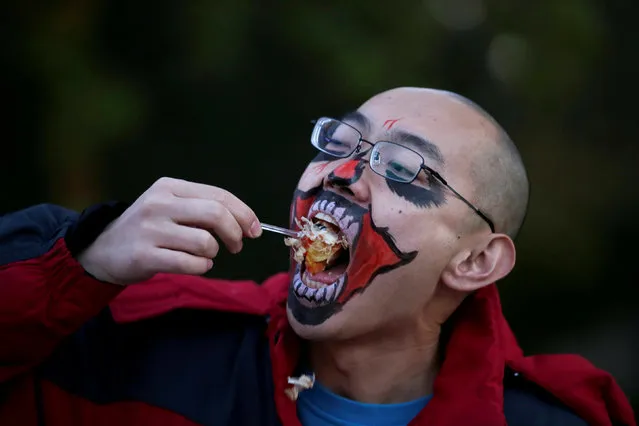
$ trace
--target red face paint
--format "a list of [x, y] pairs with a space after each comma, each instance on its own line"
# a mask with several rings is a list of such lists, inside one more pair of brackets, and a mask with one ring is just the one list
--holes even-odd
[[398, 118], [396, 119], [391, 119], [387, 120], [383, 123], [383, 127], [387, 129], [388, 130], [389, 130], [402, 118]]
[[[388, 272], [411, 262], [416, 256], [418, 252], [402, 252], [396, 245], [388, 229], [377, 227], [374, 222], [374, 216], [371, 210], [353, 202], [343, 196], [340, 188], [347, 193], [350, 186], [358, 182], [367, 163], [363, 153], [340, 164], [321, 183], [307, 191], [296, 190], [291, 211], [291, 226], [295, 228], [295, 218], [309, 217], [309, 211], [321, 211], [330, 215], [338, 221], [343, 232], [348, 236], [350, 244], [349, 251], [350, 259], [345, 271], [335, 283], [321, 288], [311, 288], [305, 285], [302, 278], [304, 268], [296, 263], [291, 257], [291, 274], [292, 282], [289, 288], [288, 306], [297, 322], [307, 325], [318, 325], [339, 312], [346, 303], [355, 295], [364, 291], [378, 275]], [[416, 185], [398, 184], [386, 178], [390, 191], [420, 207], [436, 206], [443, 202], [441, 191], [427, 189]], [[321, 170], [332, 161], [320, 155], [314, 162], [322, 161]], [[392, 127], [399, 119], [387, 121], [385, 126]], [[334, 190], [325, 190], [327, 186]]]
[[409, 262], [416, 256], [416, 252], [412, 253], [402, 253], [395, 245], [391, 236], [386, 229], [376, 228], [372, 220], [370, 210], [364, 216], [351, 260], [346, 272], [345, 288], [337, 299], [338, 303], [344, 304], [352, 297], [366, 288], [378, 274], [389, 271]]
[[325, 168], [329, 165], [329, 162], [323, 162], [323, 163], [315, 165], [312, 169], [313, 171], [314, 172], [318, 174], [323, 172]]
[[362, 175], [366, 162], [359, 158], [355, 158], [342, 164], [329, 174], [328, 181], [334, 186], [342, 186], [342, 187], [350, 185], [358, 181]]
[[[299, 218], [309, 216], [309, 210], [323, 211], [331, 215], [344, 226], [349, 228], [345, 231], [351, 242], [349, 264], [343, 276], [336, 283], [319, 290], [308, 289], [301, 281], [302, 267], [293, 263], [292, 272], [292, 284], [289, 290], [288, 305], [297, 321], [310, 326], [320, 324], [340, 311], [345, 304], [356, 294], [364, 291], [377, 275], [388, 272], [413, 260], [418, 252], [405, 253], [398, 249], [387, 229], [375, 227], [370, 210], [354, 203], [332, 191], [322, 191], [323, 187], [319, 187], [306, 193], [298, 191], [294, 204], [294, 217]], [[352, 180], [357, 176], [357, 168], [345, 164], [337, 179]]]

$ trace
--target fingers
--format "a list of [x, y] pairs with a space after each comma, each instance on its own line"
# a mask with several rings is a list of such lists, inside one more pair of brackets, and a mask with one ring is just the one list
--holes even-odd
[[211, 259], [215, 258], [219, 251], [219, 244], [210, 232], [206, 230], [184, 226], [173, 223], [169, 223], [162, 226], [157, 235], [157, 242], [156, 244], [159, 248], [186, 252], [195, 256]]
[[225, 206], [235, 219], [243, 232], [243, 235], [255, 238], [261, 236], [261, 229], [259, 221], [256, 215], [251, 208], [234, 195], [227, 191], [217, 187], [176, 179], [170, 179], [166, 185], [173, 195], [181, 198], [214, 200]]
[[[210, 235], [209, 230], [221, 239], [228, 249], [233, 253], [239, 252], [242, 248], [242, 244], [243, 230], [235, 217], [226, 206], [219, 202], [213, 200], [181, 198], [171, 204], [170, 210], [170, 215], [176, 223], [187, 226], [180, 227], [193, 226], [204, 229], [198, 229]], [[191, 236], [200, 243], [204, 237], [198, 237], [192, 234]], [[187, 238], [184, 232], [182, 237]]]
[[213, 265], [213, 261], [208, 258], [196, 256], [188, 253], [166, 249], [157, 249], [154, 254], [153, 259], [154, 264], [149, 265], [155, 272], [180, 274], [201, 275], [209, 271]]

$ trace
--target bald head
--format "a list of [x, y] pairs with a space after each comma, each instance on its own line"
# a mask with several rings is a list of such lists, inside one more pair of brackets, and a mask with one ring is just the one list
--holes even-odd
[[[506, 132], [486, 111], [470, 100], [455, 93], [433, 89], [404, 87], [390, 90], [375, 96], [361, 107], [365, 110], [373, 110], [378, 114], [382, 111], [390, 111], [398, 117], [393, 116], [388, 119], [399, 119], [397, 126], [405, 126], [433, 141], [444, 153], [446, 167], [444, 174], [455, 177], [455, 187], [494, 222], [497, 232], [504, 233], [515, 239], [526, 216], [529, 194], [529, 185], [526, 171], [520, 155], [515, 145]], [[476, 220], [478, 226], [486, 226], [475, 214], [471, 220]]]
[[496, 120], [482, 108], [472, 101], [458, 94], [448, 92], [451, 96], [461, 101], [480, 114], [494, 126], [496, 132], [496, 136], [493, 144], [477, 144], [477, 156], [471, 161], [470, 173], [474, 182], [475, 196], [481, 208], [490, 214], [495, 223], [496, 231], [504, 233], [515, 239], [519, 232], [526, 217], [530, 190], [526, 169], [518, 149], [508, 134]]

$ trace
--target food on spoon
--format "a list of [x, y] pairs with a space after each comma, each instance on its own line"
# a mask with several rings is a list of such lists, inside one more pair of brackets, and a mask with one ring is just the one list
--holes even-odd
[[306, 269], [309, 273], [314, 274], [325, 270], [334, 263], [348, 246], [348, 243], [344, 235], [340, 235], [340, 229], [329, 216], [319, 212], [312, 221], [304, 217], [301, 218], [301, 222], [296, 219], [296, 222], [300, 229], [299, 238], [289, 238], [285, 239], [285, 244], [294, 250], [294, 260], [301, 264], [303, 261]]

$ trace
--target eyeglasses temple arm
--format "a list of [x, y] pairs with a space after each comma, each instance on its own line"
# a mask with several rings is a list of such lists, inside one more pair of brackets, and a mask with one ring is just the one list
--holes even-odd
[[487, 223], [494, 234], [495, 228], [493, 222], [480, 210], [467, 200], [453, 188], [449, 185], [445, 179], [437, 172], [429, 168], [425, 169], [434, 176], [438, 180], [444, 185], [452, 192], [463, 202], [469, 207]]

